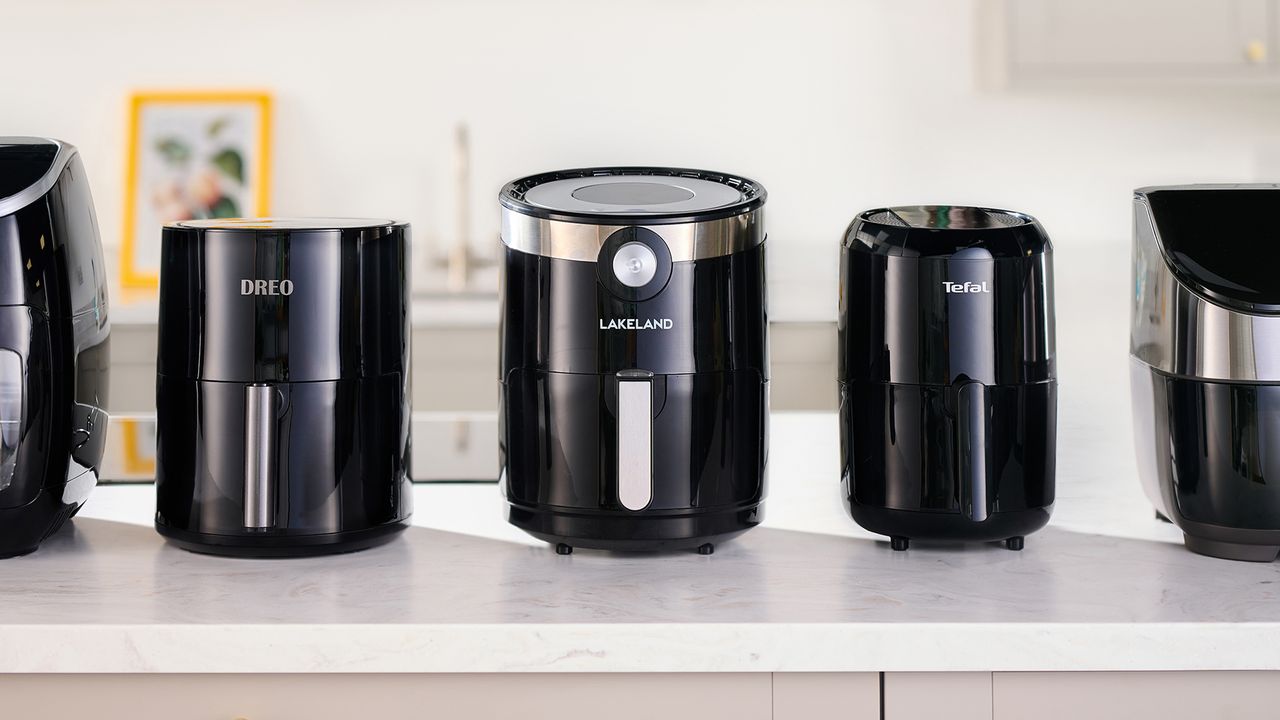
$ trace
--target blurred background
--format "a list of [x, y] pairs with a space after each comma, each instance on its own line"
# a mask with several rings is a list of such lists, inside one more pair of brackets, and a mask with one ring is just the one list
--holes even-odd
[[[90, 175], [109, 263], [118, 265], [124, 222], [129, 97], [137, 91], [257, 90], [272, 96], [270, 214], [394, 217], [414, 224], [414, 400], [417, 411], [491, 412], [496, 403], [498, 188], [509, 179], [538, 171], [587, 165], [650, 164], [701, 167], [745, 174], [767, 186], [774, 409], [834, 409], [836, 262], [843, 229], [858, 211], [887, 204], [973, 204], [1021, 210], [1039, 217], [1056, 242], [1063, 415], [1070, 418], [1071, 385], [1101, 384], [1123, 394], [1132, 189], [1153, 184], [1280, 179], [1280, 0], [647, 0], [641, 4], [599, 0], [225, 0], [202, 4], [146, 0], [6, 0], [0, 31], [0, 134], [50, 135], [78, 144]], [[154, 403], [154, 293], [114, 287], [113, 410], [146, 414]], [[1104, 418], [1105, 431], [1128, 433], [1127, 418]]]

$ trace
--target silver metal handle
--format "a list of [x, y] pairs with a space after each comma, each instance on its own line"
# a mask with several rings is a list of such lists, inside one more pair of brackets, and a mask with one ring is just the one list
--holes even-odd
[[645, 372], [625, 371], [618, 374], [617, 421], [617, 466], [618, 498], [624, 508], [634, 511], [643, 510], [651, 503], [653, 495], [653, 451], [652, 374]]
[[244, 524], [246, 528], [265, 528], [275, 526], [277, 431], [277, 391], [272, 385], [251, 385], [246, 388], [245, 417]]

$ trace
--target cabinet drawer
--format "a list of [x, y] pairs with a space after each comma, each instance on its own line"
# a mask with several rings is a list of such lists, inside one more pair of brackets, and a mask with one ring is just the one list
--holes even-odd
[[701, 720], [769, 720], [771, 716], [771, 674], [546, 674], [338, 675], [0, 675], [3, 717], [90, 720], [385, 720], [518, 718], [522, 720], [650, 720], [654, 718], [697, 718]]
[[1212, 718], [1229, 718], [1233, 720], [1274, 719], [1280, 712], [1280, 672], [1095, 672], [995, 673], [993, 677], [993, 720], [1131, 720], [1135, 718], [1159, 718], [1163, 720], [1204, 720]]

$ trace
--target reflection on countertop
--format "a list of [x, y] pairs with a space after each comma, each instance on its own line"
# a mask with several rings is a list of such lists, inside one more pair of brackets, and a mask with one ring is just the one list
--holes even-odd
[[840, 502], [838, 438], [834, 413], [774, 415], [771, 487], [762, 526], [704, 556], [692, 552], [619, 554], [583, 550], [564, 557], [505, 522], [502, 499], [493, 484], [429, 483], [415, 485], [413, 527], [389, 545], [359, 553], [283, 561], [200, 556], [169, 546], [153, 531], [154, 490], [144, 485], [99, 487], [76, 520], [29, 556], [0, 563], [0, 672], [521, 672], [1151, 670], [1280, 669], [1280, 564], [1239, 563], [1198, 556], [1182, 548], [1177, 529], [1155, 520], [1136, 480], [1129, 441], [1099, 425], [1065, 424], [1058, 506], [1050, 527], [1027, 538], [1026, 550], [1011, 553], [997, 544], [944, 545], [920, 542], [901, 554], [851, 522]]
[[[498, 323], [499, 304], [497, 294], [467, 294], [433, 293], [412, 296], [411, 321], [413, 327], [423, 328], [434, 327], [496, 327]], [[113, 296], [110, 308], [110, 318], [113, 326], [155, 327], [158, 320], [158, 303], [154, 292], [129, 291]]]
[[[412, 450], [410, 474], [415, 482], [496, 482], [498, 463], [498, 431], [496, 413], [438, 412], [414, 412], [412, 416]], [[112, 415], [100, 482], [104, 484], [129, 483], [149, 483], [154, 481], [156, 442], [156, 420], [154, 414]]]

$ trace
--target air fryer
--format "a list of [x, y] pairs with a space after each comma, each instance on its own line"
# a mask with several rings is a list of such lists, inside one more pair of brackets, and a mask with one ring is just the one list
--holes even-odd
[[1280, 200], [1280, 185], [1194, 185], [1142, 188], [1135, 195], [1130, 363], [1135, 439], [1142, 486], [1158, 510], [1182, 529], [1187, 548], [1205, 555], [1240, 560], [1271, 561], [1280, 553], [1280, 281], [1274, 271], [1280, 261], [1280, 240], [1271, 211]]
[[514, 181], [501, 190], [504, 285], [502, 316], [500, 444], [502, 478], [510, 522], [568, 554], [575, 547], [615, 550], [697, 549], [703, 553], [760, 523], [767, 464], [768, 371], [763, 208], [766, 195], [760, 184], [735, 175], [673, 168], [631, 167], [581, 169], [540, 174]]

